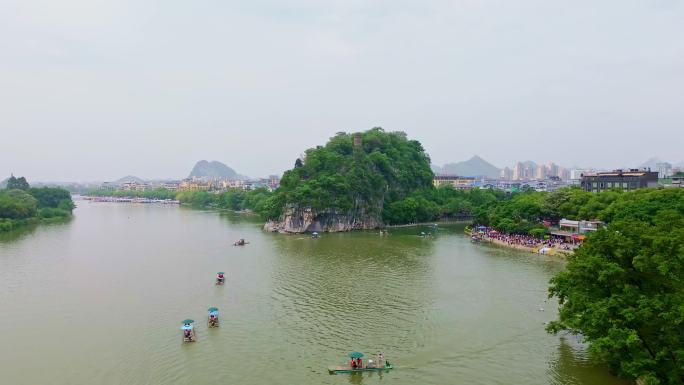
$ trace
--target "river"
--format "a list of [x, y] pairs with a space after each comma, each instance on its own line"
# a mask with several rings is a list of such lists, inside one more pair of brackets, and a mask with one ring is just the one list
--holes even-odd
[[[142, 384], [394, 384], [619, 384], [603, 367], [591, 364], [576, 337], [547, 335], [543, 325], [556, 317], [555, 305], [546, 301], [548, 280], [564, 266], [558, 259], [469, 242], [460, 225], [441, 226], [432, 240], [418, 237], [419, 228], [395, 229], [385, 238], [372, 231], [322, 235], [321, 239], [265, 233], [255, 218], [171, 206], [78, 201], [73, 220], [66, 223], [41, 226], [0, 237], [0, 371], [3, 384], [19, 385]], [[382, 352], [397, 369], [383, 374], [328, 375], [326, 366], [341, 363], [352, 349], [368, 353]], [[181, 343], [180, 320], [196, 319], [197, 343]], [[223, 321], [219, 329], [206, 329], [206, 308], [218, 306]], [[226, 286], [214, 286], [215, 272], [227, 271]], [[231, 246], [240, 237], [251, 243], [243, 247]]]

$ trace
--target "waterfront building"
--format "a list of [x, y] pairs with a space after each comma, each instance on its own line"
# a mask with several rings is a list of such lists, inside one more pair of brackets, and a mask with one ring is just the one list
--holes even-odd
[[111, 182], [103, 182], [98, 188], [98, 190], [105, 191], [114, 191], [119, 189], [119, 185], [117, 183]]
[[128, 191], [145, 191], [150, 189], [150, 184], [142, 182], [138, 182], [133, 181], [129, 182], [125, 182], [121, 184], [121, 190]]
[[433, 185], [436, 187], [447, 185], [451, 185], [455, 189], [469, 189], [474, 187], [475, 183], [475, 177], [465, 177], [453, 175], [440, 175], [434, 177], [433, 181]]
[[213, 183], [210, 181], [204, 182], [199, 179], [194, 178], [192, 179], [186, 179], [182, 181], [178, 189], [183, 191], [192, 190], [196, 190], [207, 191], [213, 188]]
[[176, 182], [162, 182], [157, 186], [155, 187], [166, 189], [171, 191], [175, 191], [179, 189], [180, 185], [180, 183]]
[[628, 170], [616, 170], [609, 172], [602, 172], [582, 174], [581, 182], [581, 186], [585, 191], [600, 192], [608, 189], [617, 188], [627, 190], [632, 190], [640, 188], [647, 188], [658, 187], [658, 172], [647, 170], [632, 169]]

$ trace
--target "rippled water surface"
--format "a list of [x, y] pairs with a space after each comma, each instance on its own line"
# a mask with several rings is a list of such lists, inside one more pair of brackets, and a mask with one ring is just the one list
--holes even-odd
[[[557, 259], [470, 243], [459, 226], [441, 227], [431, 241], [414, 235], [422, 229], [396, 229], [386, 238], [372, 232], [325, 234], [319, 239], [263, 233], [258, 222], [244, 217], [172, 207], [78, 201], [74, 219], [68, 223], [44, 226], [0, 237], [0, 330], [4, 331], [0, 349], [0, 384], [14, 384], [358, 384], [618, 384], [602, 367], [591, 365], [575, 337], [546, 335], [543, 323], [555, 318], [555, 306], [545, 301], [548, 280], [564, 266]], [[326, 366], [340, 363], [351, 349], [372, 353], [380, 351], [398, 368], [385, 374], [328, 375]], [[198, 343], [182, 344], [178, 323], [187, 317], [197, 320]], [[206, 329], [206, 308], [219, 307], [223, 323], [219, 329]], [[213, 286], [216, 271], [228, 272], [226, 286]], [[245, 247], [230, 246], [239, 237], [251, 242]]]

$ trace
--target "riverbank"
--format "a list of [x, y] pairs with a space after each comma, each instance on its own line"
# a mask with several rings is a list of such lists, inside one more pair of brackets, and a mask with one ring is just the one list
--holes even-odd
[[486, 241], [504, 247], [534, 253], [549, 255], [558, 255], [567, 256], [572, 254], [579, 244], [569, 243], [559, 239], [550, 239], [542, 240], [538, 238], [527, 235], [513, 234], [504, 234], [492, 229], [481, 226], [479, 231], [473, 235], [473, 230], [470, 226], [466, 226], [465, 232], [472, 240], [477, 242]]
[[[551, 247], [540, 245], [530, 246], [518, 244], [514, 244], [495, 238], [484, 237], [480, 239], [482, 240], [499, 246], [537, 254], [542, 254], [554, 256], [559, 256], [566, 257], [573, 254], [573, 249], [565, 250], [558, 247]], [[542, 249], [546, 249], [543, 253]]]
[[472, 221], [472, 218], [467, 218], [463, 219], [451, 220], [441, 221], [425, 222], [417, 223], [413, 223], [394, 225], [387, 225], [383, 228], [400, 228], [413, 227], [428, 226], [432, 226], [436, 224], [439, 225], [460, 224], [469, 223]]
[[95, 202], [104, 202], [127, 203], [145, 203], [168, 204], [175, 204], [179, 205], [181, 203], [179, 200], [167, 199], [155, 199], [140, 197], [126, 197], [104, 196], [82, 196], [81, 198], [88, 201]]

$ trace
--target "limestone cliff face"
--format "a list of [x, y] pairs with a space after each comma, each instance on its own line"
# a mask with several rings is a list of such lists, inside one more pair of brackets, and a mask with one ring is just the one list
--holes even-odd
[[330, 210], [317, 212], [307, 207], [303, 208], [292, 205], [289, 205], [286, 209], [284, 214], [276, 221], [269, 221], [264, 226], [264, 230], [283, 233], [324, 232], [338, 232], [355, 230], [374, 229], [382, 226], [382, 221], [379, 215], [370, 214], [364, 209], [358, 209], [348, 212], [338, 212]]

